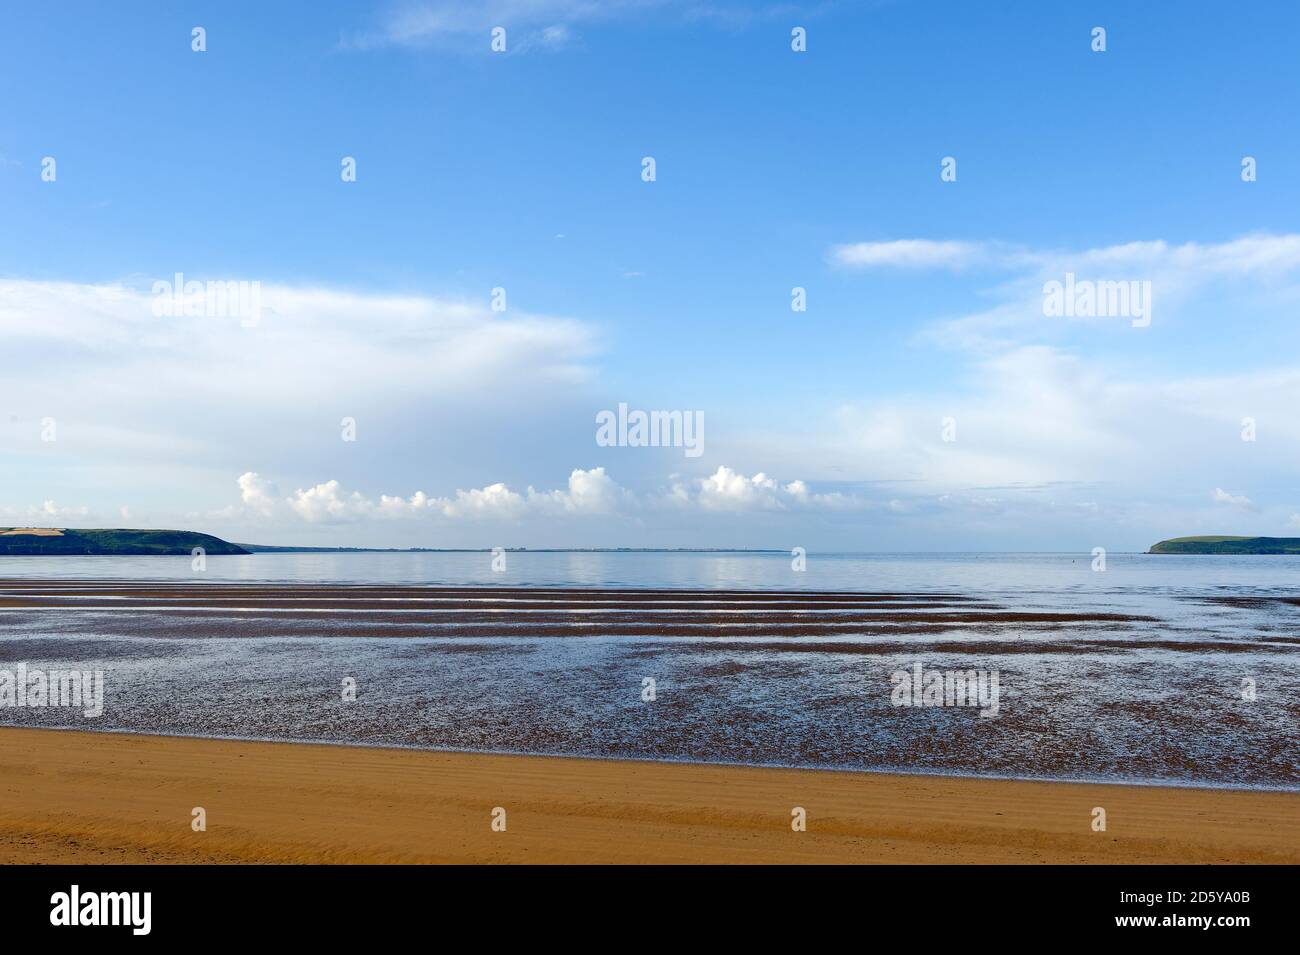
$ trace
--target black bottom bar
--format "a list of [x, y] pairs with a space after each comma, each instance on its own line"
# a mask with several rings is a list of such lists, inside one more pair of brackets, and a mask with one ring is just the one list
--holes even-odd
[[[776, 929], [815, 929], [814, 938], [835, 924], [861, 938], [885, 938], [902, 930], [915, 944], [985, 945], [1025, 930], [1041, 941], [1073, 941], [1080, 938], [1199, 939], [1225, 945], [1292, 934], [1296, 925], [1293, 867], [863, 867], [855, 870], [729, 869], [703, 872], [638, 869], [533, 872], [484, 868], [356, 867], [51, 866], [0, 869], [0, 910], [6, 943], [29, 937], [72, 936], [80, 943], [111, 937], [131, 942], [246, 941], [402, 941], [421, 928], [453, 929], [486, 940], [500, 937], [504, 928], [542, 940], [558, 936], [653, 941], [675, 945], [686, 923], [712, 926], [733, 941]], [[75, 884], [76, 922], [117, 920], [117, 925], [71, 925]]]

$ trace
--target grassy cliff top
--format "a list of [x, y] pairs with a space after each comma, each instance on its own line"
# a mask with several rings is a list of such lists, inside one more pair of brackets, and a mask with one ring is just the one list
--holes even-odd
[[0, 528], [0, 556], [103, 555], [190, 555], [195, 548], [202, 548], [207, 555], [231, 555], [249, 553], [245, 549], [210, 535], [190, 531], [126, 529]]
[[1300, 538], [1247, 537], [1237, 536], [1194, 536], [1163, 540], [1151, 546], [1150, 554], [1235, 554], [1240, 555], [1263, 554], [1275, 555], [1284, 554], [1300, 554]]

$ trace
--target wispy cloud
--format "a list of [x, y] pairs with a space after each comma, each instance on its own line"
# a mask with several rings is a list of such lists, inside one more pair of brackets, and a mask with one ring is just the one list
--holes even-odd
[[480, 37], [482, 51], [489, 50], [489, 32], [497, 26], [507, 29], [507, 51], [539, 47], [554, 49], [565, 45], [573, 39], [572, 27], [580, 23], [624, 17], [671, 5], [670, 0], [510, 0], [444, 0], [444, 2], [402, 3], [389, 8], [372, 29], [343, 38], [343, 47], [355, 49], [373, 49], [391, 46], [420, 47], [448, 40], [460, 42], [476, 36]]
[[1061, 325], [1094, 320], [1085, 314], [1050, 323], [1043, 321], [1044, 282], [1060, 282], [1068, 273], [1080, 281], [1144, 280], [1150, 283], [1159, 312], [1165, 319], [1206, 291], [1247, 281], [1259, 283], [1252, 291], [1260, 291], [1267, 285], [1300, 282], [1300, 234], [1258, 234], [1216, 243], [1172, 244], [1162, 240], [1133, 242], [1080, 250], [1032, 249], [996, 242], [901, 240], [833, 246], [830, 251], [831, 262], [850, 269], [936, 270], [967, 271], [976, 276], [987, 276], [991, 286], [982, 295], [995, 300], [993, 304], [974, 312], [934, 322], [920, 332], [918, 338], [927, 344], [982, 351], [1010, 349]]
[[957, 269], [980, 268], [995, 270], [1057, 271], [1068, 268], [1084, 271], [1120, 267], [1230, 275], [1284, 273], [1300, 269], [1300, 234], [1249, 235], [1221, 243], [1186, 243], [1175, 245], [1162, 240], [1132, 242], [1082, 250], [1032, 249], [992, 240], [983, 241], [907, 239], [832, 245], [829, 256], [836, 265], [859, 269]]
[[41, 526], [54, 526], [63, 521], [86, 518], [91, 512], [88, 506], [62, 506], [51, 500], [46, 500], [39, 506], [18, 507], [10, 506], [0, 507], [0, 515], [10, 521], [21, 520], [22, 525]]
[[854, 269], [892, 268], [897, 269], [942, 269], [959, 270], [979, 266], [1006, 266], [1022, 262], [1019, 254], [997, 243], [962, 241], [940, 241], [917, 239], [903, 239], [878, 242], [864, 242], [837, 245], [831, 249], [830, 258], [837, 265]]
[[1211, 494], [1211, 499], [1216, 503], [1225, 504], [1239, 508], [1247, 508], [1251, 507], [1252, 502], [1246, 495], [1234, 495], [1221, 488], [1216, 487]]
[[524, 52], [535, 49], [557, 50], [576, 41], [576, 26], [625, 20], [641, 16], [654, 16], [657, 23], [681, 23], [710, 22], [726, 28], [739, 28], [753, 22], [778, 16], [815, 15], [829, 4], [752, 3], [748, 2], [700, 2], [696, 0], [499, 0], [432, 0], [428, 2], [406, 2], [390, 7], [372, 28], [344, 37], [340, 43], [345, 49], [368, 50], [390, 47], [421, 47], [449, 42], [464, 49], [466, 41], [477, 43], [481, 51], [489, 50], [488, 35], [495, 26], [507, 30], [507, 52]]

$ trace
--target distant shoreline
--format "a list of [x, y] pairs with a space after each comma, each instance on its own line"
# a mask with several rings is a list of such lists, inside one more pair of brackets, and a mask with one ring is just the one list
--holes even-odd
[[[211, 535], [192, 531], [111, 528], [87, 529], [32, 527], [0, 527], [0, 556], [239, 556], [262, 553], [495, 553], [499, 548], [431, 548], [427, 547], [387, 548], [332, 546], [266, 545], [229, 542]], [[500, 547], [501, 552], [512, 553], [752, 553], [785, 554], [785, 549], [739, 548], [648, 548], [626, 547], [596, 548], [550, 548]]]
[[[261, 545], [242, 543], [238, 545], [253, 554], [260, 553], [493, 553], [497, 549], [492, 547], [470, 548], [428, 548], [422, 547], [400, 548], [331, 547]], [[499, 549], [506, 553], [722, 553], [789, 554], [785, 549], [743, 548], [647, 548], [625, 547], [591, 548], [558, 548], [503, 547]]]
[[[725, 547], [535, 547], [518, 546], [480, 547], [384, 547], [257, 544], [232, 542], [201, 532], [163, 529], [16, 527], [0, 528], [0, 557], [109, 556], [177, 556], [190, 557], [245, 556], [259, 554], [539, 554], [687, 554], [790, 555], [803, 553], [802, 549]], [[1116, 554], [1171, 555], [1300, 556], [1300, 538], [1224, 536], [1198, 536], [1161, 540], [1146, 551], [1112, 551]], [[1086, 551], [1010, 551], [984, 549], [961, 551], [820, 551], [821, 556], [840, 554], [893, 556], [952, 555], [1076, 554], [1082, 558]]]

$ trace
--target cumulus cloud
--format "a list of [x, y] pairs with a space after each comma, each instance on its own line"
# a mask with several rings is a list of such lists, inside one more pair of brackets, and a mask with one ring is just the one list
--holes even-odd
[[[603, 467], [572, 470], [566, 488], [540, 491], [530, 486], [520, 493], [499, 482], [479, 488], [462, 489], [447, 497], [432, 496], [420, 490], [408, 496], [381, 494], [376, 501], [357, 491], [346, 492], [338, 480], [330, 479], [277, 500], [272, 486], [253, 472], [247, 472], [238, 479], [244, 515], [267, 518], [291, 515], [311, 523], [335, 523], [368, 518], [389, 519], [415, 519], [436, 516], [451, 520], [509, 520], [534, 515], [587, 515], [610, 514], [619, 511], [622, 505], [635, 503], [635, 499], [608, 476]], [[210, 516], [231, 517], [236, 515], [229, 509]]]
[[258, 516], [269, 516], [273, 513], [275, 506], [275, 493], [274, 488], [261, 479], [256, 472], [246, 472], [237, 479], [242, 505]]
[[803, 479], [795, 479], [783, 484], [761, 472], [748, 477], [726, 466], [720, 466], [712, 475], [699, 481], [696, 495], [676, 495], [675, 500], [693, 504], [705, 510], [740, 512], [748, 511], [835, 510], [867, 509], [878, 506], [891, 507], [898, 502], [876, 502], [862, 496], [836, 491], [815, 493]]
[[[264, 285], [262, 321], [248, 329], [232, 318], [156, 318], [149, 293], [138, 287], [0, 280], [0, 324], [14, 409], [6, 439], [26, 486], [10, 488], [10, 504], [49, 497], [86, 500], [110, 517], [128, 499], [137, 519], [164, 521], [166, 493], [185, 488], [184, 508], [228, 499], [233, 462], [257, 461], [259, 469], [239, 475], [237, 504], [206, 515], [258, 528], [279, 520], [292, 527], [366, 521], [550, 522], [546, 532], [559, 544], [593, 540], [602, 522], [589, 520], [587, 538], [560, 530], [560, 522], [594, 514], [642, 521], [637, 530], [680, 516], [681, 540], [713, 545], [746, 514], [766, 514], [762, 523], [855, 509], [885, 520], [960, 508], [969, 516], [1020, 520], [1022, 529], [1053, 507], [1077, 521], [1101, 514], [1116, 527], [1199, 528], [1229, 512], [1243, 532], [1285, 526], [1293, 512], [1300, 432], [1300, 364], [1265, 365], [1261, 355], [1289, 356], [1276, 321], [1245, 306], [1208, 315], [1201, 335], [1135, 336], [1163, 331], [1170, 291], [1241, 278], [1251, 307], [1300, 269], [1300, 236], [1250, 236], [1218, 244], [1138, 242], [1068, 253], [1028, 251], [994, 243], [875, 243], [844, 255], [868, 267], [1018, 270], [1018, 276], [982, 292], [995, 301], [984, 311], [931, 325], [926, 340], [971, 347], [970, 355], [942, 354], [914, 390], [898, 386], [837, 406], [815, 406], [796, 424], [751, 414], [744, 394], [721, 399], [732, 426], [720, 431], [707, 471], [660, 482], [651, 454], [618, 456], [622, 485], [591, 461], [590, 408], [599, 406], [594, 325], [521, 311], [493, 314], [482, 301]], [[1068, 342], [1038, 340], [1061, 329], [1041, 316], [1041, 278], [1069, 267], [1082, 274], [1159, 276], [1156, 325], [1126, 332], [1114, 356], [1089, 350], [1098, 329], [1079, 326]], [[1241, 340], [1249, 326], [1250, 364], [1210, 346]], [[37, 423], [48, 414], [59, 421], [58, 444], [42, 444]], [[359, 420], [359, 440], [339, 441], [341, 415]], [[390, 525], [356, 530], [372, 544], [402, 530]], [[1242, 415], [1258, 420], [1260, 441], [1240, 441]], [[45, 519], [20, 505], [10, 523]], [[946, 418], [956, 422], [956, 441], [940, 437]], [[1193, 342], [1200, 351], [1187, 360], [1175, 349]], [[78, 460], [95, 462], [91, 478], [75, 469]], [[761, 421], [739, 437], [736, 422]], [[1251, 499], [1222, 488], [1251, 489]], [[927, 541], [947, 541], [941, 527]]]
[[776, 482], [759, 473], [749, 479], [723, 466], [701, 483], [700, 500], [705, 507], [752, 509], [756, 507], [781, 507], [778, 497], [780, 490]]
[[565, 489], [540, 491], [530, 486], [522, 493], [511, 490], [505, 483], [495, 483], [481, 488], [456, 491], [452, 497], [432, 497], [419, 490], [408, 498], [382, 495], [378, 511], [380, 516], [396, 518], [415, 517], [437, 513], [448, 519], [515, 519], [538, 514], [564, 515], [609, 514], [617, 512], [622, 504], [635, 502], [632, 496], [612, 480], [602, 466], [587, 470], [573, 469]]
[[338, 480], [331, 480], [305, 490], [299, 488], [286, 502], [297, 515], [310, 522], [329, 521], [340, 521], [366, 515], [373, 509], [372, 503], [361, 496], [359, 492], [354, 492], [350, 495], [343, 495]]
[[576, 469], [571, 472], [566, 489], [547, 492], [536, 492], [531, 486], [528, 491], [529, 505], [539, 509], [568, 514], [606, 514], [615, 512], [624, 504], [633, 503], [633, 497], [613, 481], [602, 466], [587, 470]]
[[[804, 481], [797, 479], [782, 483], [761, 473], [748, 477], [722, 465], [711, 475], [688, 482], [675, 481], [667, 493], [638, 495], [619, 485], [602, 467], [572, 470], [565, 487], [543, 491], [531, 486], [517, 492], [500, 482], [473, 489], [461, 489], [448, 496], [434, 496], [419, 490], [408, 496], [381, 494], [375, 500], [357, 491], [348, 492], [333, 478], [283, 498], [276, 498], [272, 486], [253, 471], [238, 478], [243, 510], [232, 507], [207, 515], [222, 520], [238, 516], [265, 518], [295, 517], [310, 523], [337, 523], [371, 518], [393, 520], [439, 518], [449, 521], [517, 520], [534, 517], [630, 516], [667, 507], [736, 512], [795, 509], [837, 509], [872, 506], [865, 499], [839, 492], [814, 493]], [[884, 505], [898, 510], [897, 500]]]
[[448, 518], [484, 518], [491, 519], [512, 518], [521, 516], [525, 508], [525, 501], [522, 495], [509, 489], [504, 483], [496, 483], [480, 489], [458, 490], [452, 499], [435, 498], [430, 500], [427, 506], [435, 509]]

